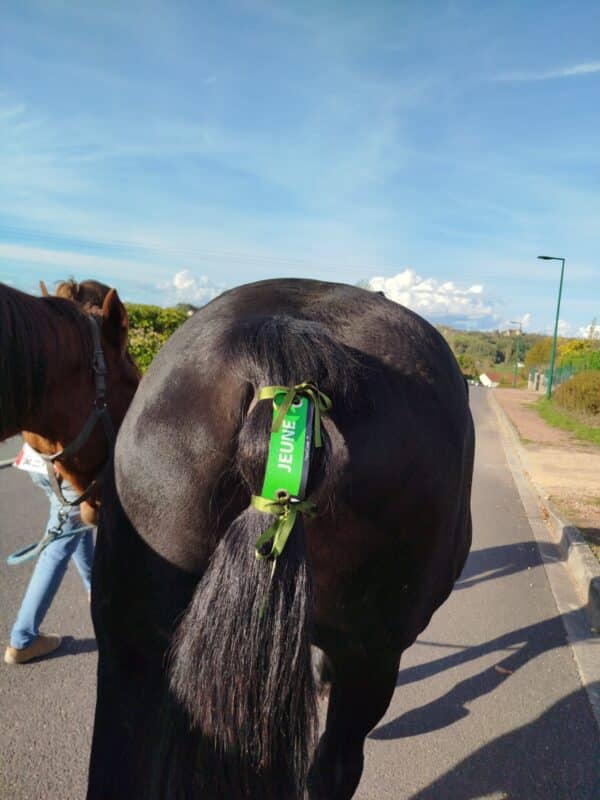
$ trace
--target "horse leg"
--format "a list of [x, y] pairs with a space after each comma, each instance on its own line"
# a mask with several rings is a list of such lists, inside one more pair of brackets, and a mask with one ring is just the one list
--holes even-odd
[[356, 653], [341, 649], [334, 653], [329, 652], [327, 662], [327, 679], [331, 681], [326, 727], [318, 745], [308, 779], [309, 800], [348, 800], [354, 795], [363, 771], [363, 747], [366, 736], [383, 716], [391, 700], [396, 683], [400, 659], [399, 654], [375, 649], [357, 658]]

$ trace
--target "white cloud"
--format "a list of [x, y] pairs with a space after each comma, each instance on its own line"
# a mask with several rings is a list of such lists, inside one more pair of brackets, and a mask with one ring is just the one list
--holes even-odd
[[370, 279], [367, 284], [369, 289], [383, 292], [386, 297], [415, 311], [430, 320], [464, 326], [472, 323], [484, 327], [497, 326], [498, 318], [491, 303], [485, 299], [483, 285], [475, 284], [465, 289], [458, 288], [452, 281], [440, 282], [433, 278], [424, 279], [411, 269], [407, 269], [391, 278], [377, 276]]
[[196, 305], [202, 305], [208, 302], [218, 295], [222, 290], [213, 284], [206, 275], [195, 277], [189, 270], [183, 270], [178, 272], [167, 282], [158, 285], [158, 288], [166, 292], [168, 302], [184, 302]]
[[592, 62], [575, 65], [575, 66], [558, 71], [557, 76], [571, 76], [583, 74], [587, 74], [600, 72], [600, 61], [596, 62]]
[[557, 68], [542, 72], [518, 72], [505, 74], [497, 77], [496, 80], [503, 82], [521, 82], [540, 81], [600, 73], [600, 61], [582, 63], [567, 67], [561, 68]]
[[586, 339], [600, 339], [600, 326], [597, 324], [591, 324], [579, 328], [578, 333], [578, 337]]

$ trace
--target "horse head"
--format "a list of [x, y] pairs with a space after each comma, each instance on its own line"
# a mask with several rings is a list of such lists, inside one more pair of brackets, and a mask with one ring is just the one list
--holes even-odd
[[54, 464], [56, 471], [81, 493], [87, 495], [83, 515], [92, 522], [99, 503], [100, 475], [110, 457], [114, 438], [139, 383], [140, 373], [127, 351], [128, 325], [127, 313], [115, 290], [90, 281], [99, 289], [82, 297], [83, 302], [64, 292], [62, 297], [50, 297], [43, 286], [43, 298], [36, 298], [0, 285], [0, 339], [3, 355], [0, 361], [1, 390], [0, 395], [0, 439], [21, 431], [26, 442]]

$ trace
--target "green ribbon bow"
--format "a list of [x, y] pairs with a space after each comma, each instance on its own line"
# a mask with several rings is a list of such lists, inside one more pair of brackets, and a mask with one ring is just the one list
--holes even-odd
[[[255, 557], [259, 560], [273, 560], [268, 584], [259, 608], [259, 618], [263, 617], [269, 595], [271, 585], [277, 562], [278, 557], [283, 551], [294, 525], [296, 517], [299, 512], [312, 516], [316, 513], [314, 503], [306, 500], [292, 503], [290, 496], [286, 494], [277, 500], [273, 500], [260, 496], [253, 495], [251, 499], [251, 505], [261, 512], [276, 515], [277, 519], [260, 536], [255, 545]], [[271, 547], [267, 555], [261, 552], [262, 546], [271, 541]]]
[[[298, 513], [304, 513], [310, 516], [314, 516], [316, 508], [311, 501], [292, 502], [288, 494], [274, 501], [261, 496], [253, 495], [251, 499], [251, 505], [259, 511], [274, 515], [278, 518], [261, 534], [255, 545], [255, 557], [260, 560], [266, 560], [273, 559], [273, 570], [276, 560], [283, 551], [293, 527]], [[270, 550], [267, 554], [263, 554], [261, 550], [267, 542], [272, 542]]]
[[297, 396], [305, 396], [313, 402], [314, 408], [314, 443], [317, 448], [322, 447], [321, 424], [321, 413], [327, 413], [332, 407], [332, 402], [329, 397], [322, 393], [314, 383], [305, 382], [292, 387], [278, 386], [263, 387], [259, 391], [258, 400], [274, 399], [276, 395], [281, 394], [285, 396], [279, 407], [272, 426], [272, 432], [278, 432], [289, 409]]

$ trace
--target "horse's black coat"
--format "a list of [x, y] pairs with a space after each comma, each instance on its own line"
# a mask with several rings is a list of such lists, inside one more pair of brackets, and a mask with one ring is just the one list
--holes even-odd
[[[223, 295], [192, 317], [166, 344], [140, 386], [119, 435], [115, 459], [115, 483], [106, 486], [94, 571], [93, 612], [99, 647], [99, 685], [88, 798], [247, 798], [285, 800], [301, 797], [306, 785], [311, 800], [346, 800], [361, 780], [363, 739], [385, 712], [395, 686], [399, 659], [450, 592], [466, 558], [471, 539], [470, 498], [474, 437], [464, 380], [443, 338], [418, 316], [378, 295], [348, 286], [283, 279], [244, 286]], [[270, 403], [253, 403], [260, 386], [313, 380], [333, 401], [332, 413], [324, 420], [325, 448], [313, 452], [308, 495], [320, 509], [316, 519], [297, 524], [277, 568], [264, 618], [258, 615], [270, 568], [253, 558], [253, 543], [272, 518], [248, 507], [250, 493], [259, 491], [267, 455]], [[331, 682], [327, 724], [306, 779], [314, 727], [315, 691], [310, 662], [310, 642], [325, 651], [325, 670]]]

